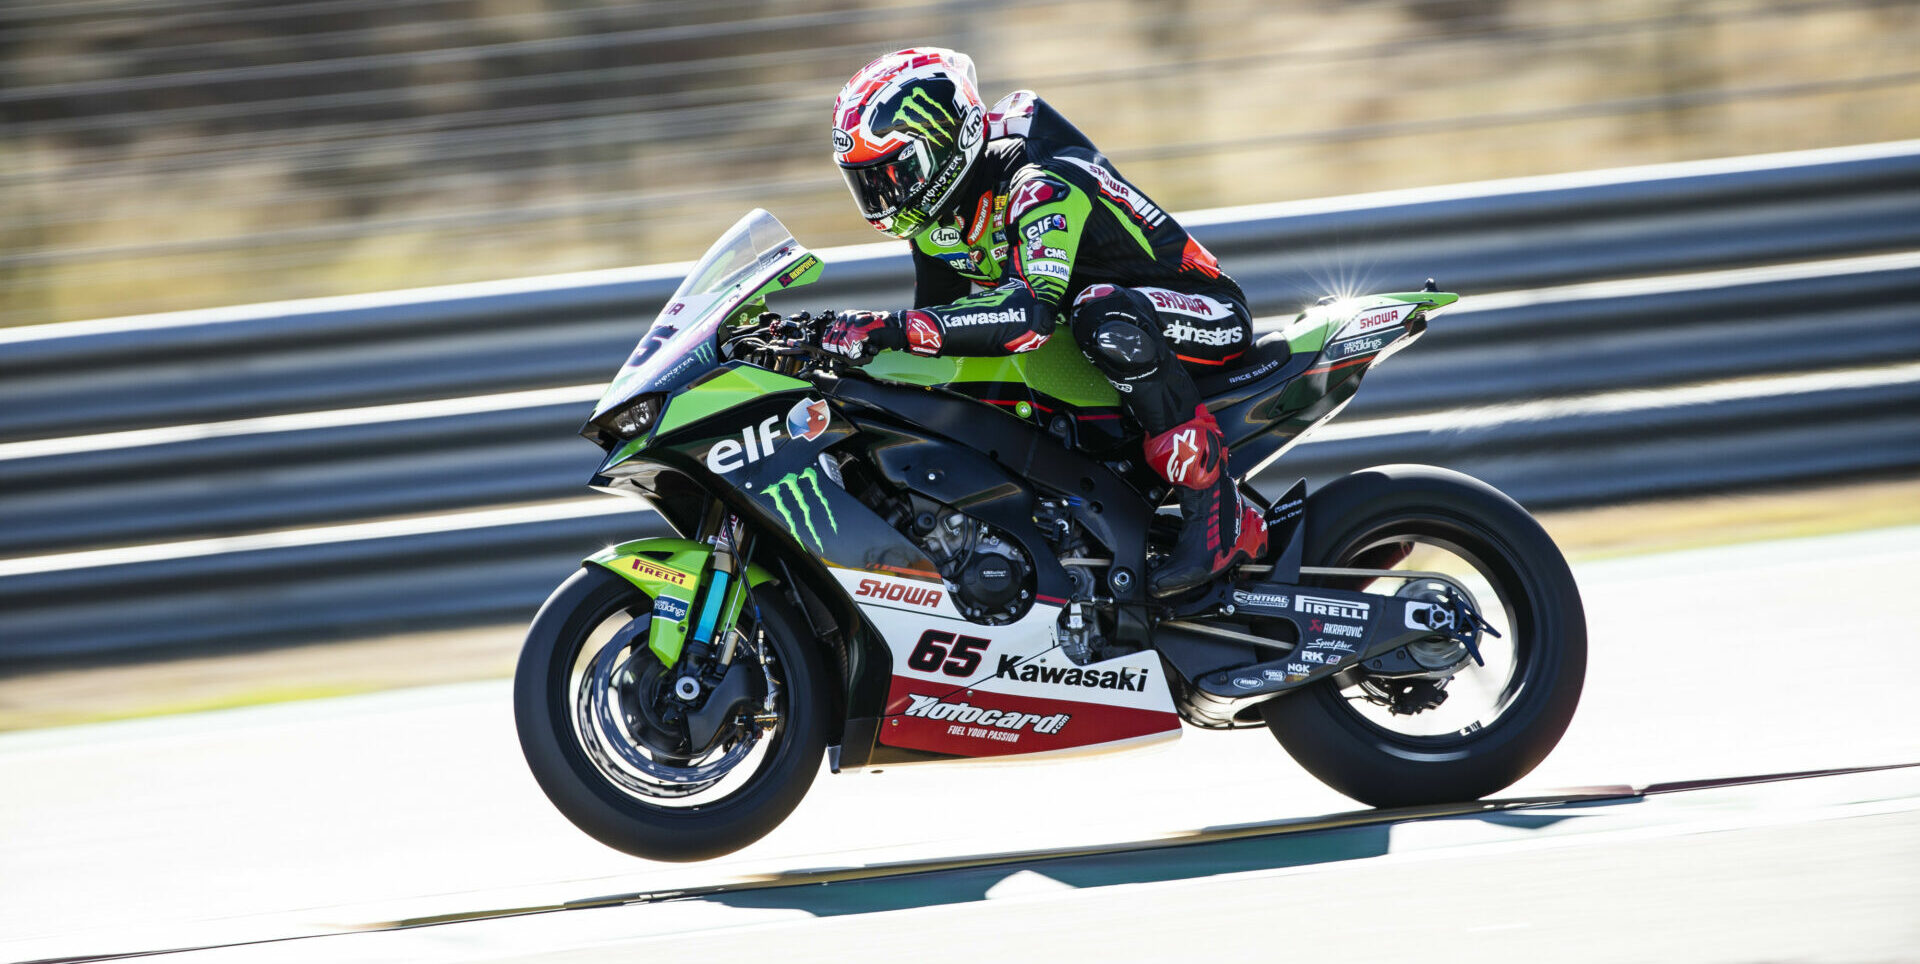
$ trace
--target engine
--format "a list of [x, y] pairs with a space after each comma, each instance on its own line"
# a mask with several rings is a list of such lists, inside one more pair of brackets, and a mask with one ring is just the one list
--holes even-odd
[[1021, 547], [1004, 532], [942, 504], [911, 495], [913, 513], [904, 530], [924, 550], [949, 585], [955, 605], [970, 621], [992, 625], [1006, 624], [1021, 618], [1033, 604], [1032, 565]]

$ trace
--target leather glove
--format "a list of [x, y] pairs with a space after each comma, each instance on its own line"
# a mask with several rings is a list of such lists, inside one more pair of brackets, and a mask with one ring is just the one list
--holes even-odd
[[899, 321], [892, 313], [883, 311], [855, 310], [836, 313], [821, 339], [821, 348], [857, 360], [877, 350], [900, 350], [906, 346], [905, 333]]

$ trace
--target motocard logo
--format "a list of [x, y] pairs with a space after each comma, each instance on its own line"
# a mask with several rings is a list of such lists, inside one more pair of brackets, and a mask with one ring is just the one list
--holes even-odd
[[1029, 730], [1041, 734], [1058, 734], [1071, 719], [1071, 714], [1044, 715], [1014, 711], [977, 707], [965, 702], [945, 702], [938, 697], [909, 694], [910, 706], [904, 711], [903, 716], [966, 724], [971, 724], [1011, 731]]
[[1328, 616], [1333, 618], [1364, 621], [1369, 619], [1371, 605], [1301, 594], [1296, 597], [1297, 610], [1304, 614]]
[[1021, 665], [1021, 657], [1016, 655], [1001, 655], [995, 677], [1027, 682], [1138, 692], [1145, 692], [1148, 673], [1146, 669], [1123, 669], [1116, 672], [1053, 666], [1032, 662]]
[[1408, 306], [1402, 305], [1372, 311], [1356, 316], [1345, 325], [1341, 332], [1342, 336], [1354, 336], [1376, 331], [1397, 325]]
[[1281, 594], [1259, 593], [1240, 591], [1234, 591], [1233, 596], [1234, 603], [1238, 605], [1283, 610], [1288, 609], [1290, 604], [1289, 596]]
[[856, 596], [900, 603], [937, 611], [944, 594], [941, 590], [895, 582], [885, 582], [873, 579], [862, 579], [856, 590]]

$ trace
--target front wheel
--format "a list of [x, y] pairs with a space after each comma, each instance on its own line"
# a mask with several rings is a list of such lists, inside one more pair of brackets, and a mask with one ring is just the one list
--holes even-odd
[[[1436, 571], [1453, 578], [1475, 597], [1479, 612], [1498, 635], [1483, 634], [1479, 646], [1484, 664], [1463, 659], [1449, 675], [1410, 680], [1374, 678], [1357, 668], [1260, 706], [1271, 731], [1290, 755], [1318, 779], [1355, 800], [1377, 807], [1420, 805], [1476, 799], [1507, 787], [1532, 770], [1557, 743], [1572, 719], [1582, 687], [1586, 660], [1586, 625], [1578, 590], [1563, 556], [1536, 520], [1505, 494], [1464, 474], [1428, 466], [1401, 465], [1373, 468], [1338, 479], [1307, 499], [1304, 565], [1312, 566]], [[1419, 578], [1320, 581], [1323, 585], [1413, 596], [1427, 588]], [[1433, 648], [1458, 644], [1437, 642], [1413, 644]]]
[[675, 673], [662, 666], [645, 643], [651, 600], [626, 580], [598, 566], [586, 566], [560, 585], [532, 623], [515, 674], [515, 717], [522, 750], [537, 781], [556, 808], [582, 830], [608, 846], [644, 858], [675, 861], [703, 860], [742, 848], [770, 832], [796, 807], [816, 776], [826, 743], [829, 705], [819, 648], [807, 644], [776, 591], [756, 588], [740, 617], [734, 672], [749, 672], [752, 697], [711, 737], [688, 744], [686, 716], [673, 705]]

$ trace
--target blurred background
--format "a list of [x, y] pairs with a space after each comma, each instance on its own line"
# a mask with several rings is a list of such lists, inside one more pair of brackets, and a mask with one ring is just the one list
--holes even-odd
[[1032, 87], [1072, 118], [1170, 211], [1524, 175], [1920, 137], [1920, 7], [1905, 0], [1288, 0], [1061, 0], [909, 2], [874, 0], [285, 0], [14, 0], [0, 7], [0, 318], [9, 326], [690, 259], [747, 207], [767, 206], [813, 247], [879, 239], [853, 213], [826, 151], [827, 109], [843, 80], [878, 52], [929, 41], [971, 52], [988, 99]]
[[[676, 278], [638, 266], [692, 259], [747, 208], [768, 207], [813, 248], [879, 241], [855, 212], [828, 154], [826, 112], [844, 78], [882, 51], [934, 42], [972, 53], [987, 97], [1032, 87], [1074, 120], [1162, 205], [1182, 215], [1247, 289], [1264, 330], [1323, 293], [1410, 289], [1432, 274], [1467, 298], [1424, 342], [1372, 375], [1350, 412], [1257, 484], [1270, 490], [1386, 461], [1433, 461], [1484, 476], [1542, 513], [1574, 556], [1920, 520], [1920, 371], [1920, 146], [1920, 22], [1920, 5], [1890, 0], [1416, 0], [897, 2], [878, 0], [13, 0], [0, 20], [0, 729], [506, 674], [524, 620], [586, 551], [651, 531], [647, 515], [583, 489], [598, 454], [573, 432]], [[841, 253], [803, 308], [888, 305], [906, 297], [910, 272], [896, 245]], [[103, 686], [98, 660], [127, 675]]]

